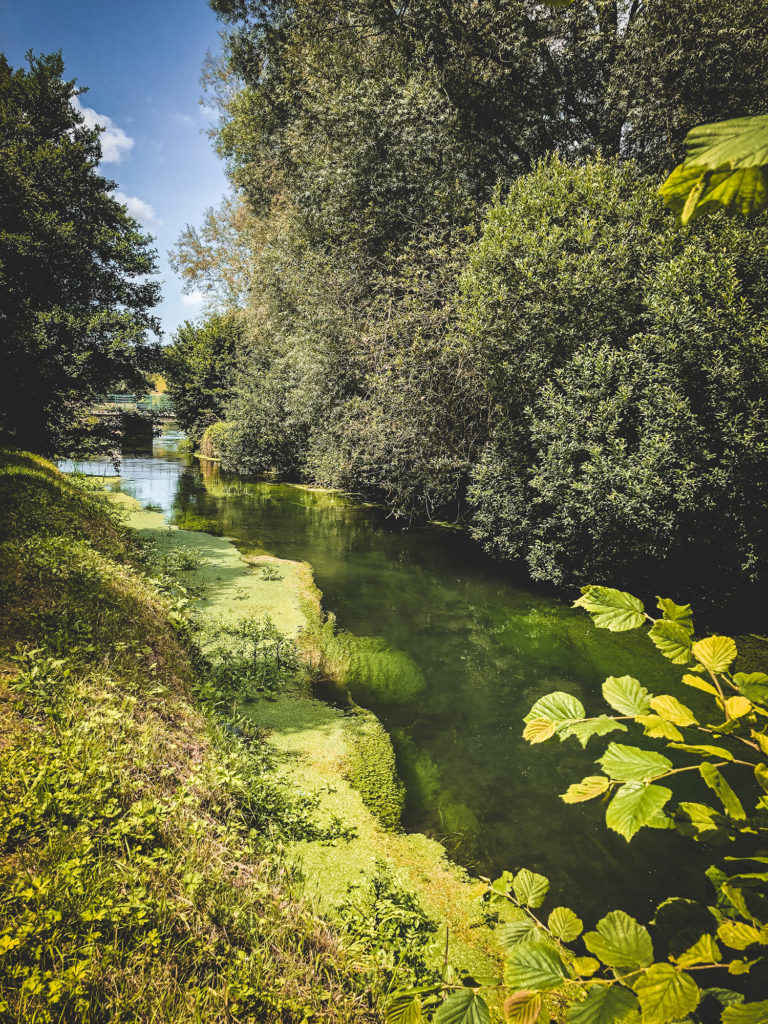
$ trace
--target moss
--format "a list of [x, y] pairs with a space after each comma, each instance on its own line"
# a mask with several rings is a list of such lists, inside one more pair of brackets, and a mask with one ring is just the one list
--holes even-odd
[[374, 714], [355, 705], [350, 720], [350, 752], [346, 762], [345, 773], [349, 781], [360, 794], [366, 806], [385, 828], [394, 829], [399, 826], [404, 804], [405, 790], [397, 774], [394, 751], [390, 737]]

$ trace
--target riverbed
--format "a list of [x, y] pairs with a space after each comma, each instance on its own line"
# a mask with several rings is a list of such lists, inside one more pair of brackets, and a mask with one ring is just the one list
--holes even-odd
[[[557, 796], [572, 782], [597, 771], [594, 764], [607, 742], [594, 739], [585, 752], [574, 741], [531, 746], [522, 739], [523, 717], [537, 698], [552, 690], [568, 690], [596, 714], [601, 710], [600, 686], [607, 675], [633, 674], [654, 692], [665, 692], [681, 674], [654, 652], [642, 633], [616, 634], [595, 630], [587, 615], [488, 558], [462, 533], [436, 526], [405, 530], [381, 509], [359, 504], [341, 494], [233, 476], [177, 452], [179, 435], [169, 434], [156, 440], [152, 454], [124, 457], [117, 487], [179, 525], [229, 535], [244, 549], [267, 551], [279, 557], [310, 562], [326, 609], [336, 615], [337, 627], [365, 640], [359, 649], [375, 651], [371, 669], [349, 683], [354, 699], [375, 712], [392, 736], [407, 794], [404, 827], [440, 838], [453, 857], [476, 873], [492, 875], [524, 865], [549, 876], [556, 902], [570, 904], [590, 922], [611, 906], [644, 916], [668, 894], [701, 896], [700, 869], [711, 863], [711, 853], [668, 832], [644, 830], [629, 844], [606, 828], [600, 803], [566, 806]], [[91, 462], [79, 469], [113, 475], [111, 463]]]

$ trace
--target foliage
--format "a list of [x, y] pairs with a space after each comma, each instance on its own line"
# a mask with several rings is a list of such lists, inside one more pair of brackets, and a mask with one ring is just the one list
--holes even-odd
[[198, 324], [187, 321], [179, 327], [170, 346], [164, 350], [164, 362], [169, 396], [174, 404], [175, 415], [179, 425], [195, 444], [199, 444], [205, 429], [222, 418], [223, 405], [229, 394], [229, 383], [239, 341], [242, 335], [242, 322], [234, 312], [220, 314], [214, 313]]
[[371, 965], [365, 978], [372, 995], [379, 999], [399, 987], [410, 988], [432, 983], [441, 976], [431, 963], [439, 925], [428, 917], [414, 896], [399, 884], [384, 861], [379, 861], [368, 885], [349, 887], [346, 900], [338, 907], [345, 934], [354, 942], [372, 952]]
[[768, 189], [768, 116], [764, 115], [699, 126], [686, 136], [686, 159], [670, 175], [660, 189], [666, 203], [677, 215], [679, 222], [684, 225], [696, 217], [712, 209], [722, 208], [746, 214], [760, 210], [765, 206]]
[[[497, 410], [495, 428], [473, 471], [469, 497], [473, 510], [472, 533], [495, 555], [524, 560], [534, 578], [558, 584], [572, 583], [582, 571], [657, 587], [661, 579], [682, 582], [721, 603], [741, 588], [747, 606], [751, 592], [743, 584], [760, 579], [768, 552], [762, 512], [766, 489], [763, 396], [766, 285], [760, 253], [767, 233], [764, 217], [752, 224], [712, 217], [683, 234], [665, 220], [652, 188], [629, 167], [597, 162], [580, 169], [554, 160], [513, 185], [507, 198], [494, 203], [464, 279], [461, 311], [463, 335], [478, 361]], [[712, 567], [717, 566], [717, 596], [712, 594]]]
[[0, 54], [0, 190], [4, 197], [0, 239], [0, 271], [3, 283], [0, 302], [6, 369], [0, 389], [0, 435], [17, 445], [46, 450], [65, 444], [69, 422], [97, 396], [117, 387], [144, 387], [144, 372], [153, 367], [157, 348], [147, 339], [159, 329], [150, 311], [159, 299], [159, 287], [151, 278], [156, 266], [149, 239], [112, 194], [115, 184], [96, 173], [101, 154], [98, 129], [89, 129], [72, 102], [83, 90], [63, 78], [64, 64], [59, 54], [38, 57], [28, 54], [28, 69], [13, 69]]
[[207, 637], [208, 645], [214, 640], [216, 655], [212, 657], [204, 688], [205, 693], [214, 692], [225, 706], [239, 699], [252, 699], [257, 693], [277, 690], [293, 682], [298, 666], [296, 644], [276, 628], [269, 615], [262, 618], [249, 618], [234, 622], [221, 622], [215, 637]]
[[[768, 674], [736, 671], [737, 645], [731, 638], [717, 635], [695, 638], [691, 607], [660, 598], [655, 619], [633, 595], [603, 586], [586, 586], [575, 605], [587, 609], [598, 628], [626, 632], [650, 623], [648, 636], [662, 656], [679, 665], [689, 704], [672, 694], [655, 695], [633, 676], [607, 678], [602, 693], [608, 708], [589, 715], [579, 700], [562, 691], [540, 697], [526, 717], [523, 736], [534, 745], [555, 737], [562, 743], [573, 737], [585, 748], [592, 739], [621, 731], [622, 743], [611, 740], [596, 762], [602, 771], [572, 784], [561, 798], [568, 804], [601, 798], [606, 805], [606, 824], [629, 842], [642, 827], [669, 829], [686, 838], [730, 851], [706, 872], [715, 897], [709, 906], [673, 896], [657, 906], [652, 931], [621, 910], [609, 911], [590, 932], [573, 910], [560, 906], [541, 914], [549, 892], [548, 878], [526, 869], [489, 881], [485, 899], [512, 904], [520, 914], [498, 931], [506, 956], [503, 984], [507, 1019], [527, 1024], [548, 1019], [544, 997], [555, 992], [566, 1000], [568, 1024], [592, 1024], [642, 1020], [642, 1024], [721, 1019], [724, 1024], [765, 1020], [768, 1003], [744, 999], [761, 993], [757, 977], [765, 969], [768, 940], [768, 877], [765, 845], [768, 834]], [[471, 991], [454, 990], [435, 1019], [449, 1020], [452, 1000], [459, 1020], [459, 997], [489, 1019], [476, 979], [465, 983]], [[682, 792], [684, 799], [675, 799], [673, 787], [681, 776], [699, 778], [699, 793]], [[632, 724], [643, 731], [632, 743]], [[421, 1019], [415, 1008], [410, 1019]]]

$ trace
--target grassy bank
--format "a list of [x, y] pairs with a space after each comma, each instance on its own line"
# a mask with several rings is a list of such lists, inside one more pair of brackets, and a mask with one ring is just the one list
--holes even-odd
[[0, 836], [0, 1013], [5, 1020], [159, 1021], [312, 1020], [364, 1021], [374, 1019], [362, 957], [302, 899], [296, 878], [286, 867], [283, 844], [311, 836], [331, 843], [338, 831], [323, 825], [312, 802], [276, 782], [273, 755], [257, 729], [242, 721], [234, 730], [199, 699], [202, 666], [191, 641], [179, 591], [148, 557], [106, 501], [79, 489], [43, 460], [4, 452], [0, 469], [0, 577], [2, 581], [0, 616], [0, 790], [2, 794]]

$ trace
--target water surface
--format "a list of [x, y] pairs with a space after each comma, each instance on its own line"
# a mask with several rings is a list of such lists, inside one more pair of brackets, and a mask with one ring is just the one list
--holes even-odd
[[[711, 853], [668, 832], [643, 830], [630, 845], [605, 827], [603, 808], [597, 802], [569, 807], [557, 798], [570, 783], [599, 770], [593, 762], [607, 742], [596, 738], [584, 752], [573, 740], [530, 747], [521, 737], [523, 717], [539, 696], [558, 688], [578, 696], [590, 711], [600, 711], [600, 687], [606, 675], [634, 674], [655, 693], [668, 691], [680, 674], [653, 651], [641, 634], [613, 634], [595, 630], [587, 616], [488, 559], [461, 533], [434, 527], [405, 531], [379, 508], [359, 505], [341, 495], [230, 476], [175, 453], [175, 434], [157, 440], [152, 457], [125, 457], [119, 488], [184, 525], [217, 530], [248, 547], [261, 547], [278, 556], [311, 562], [326, 610], [335, 613], [339, 627], [361, 637], [378, 637], [378, 651], [391, 649], [400, 675], [372, 670], [352, 692], [358, 702], [374, 710], [392, 736], [408, 794], [404, 825], [440, 837], [458, 860], [483, 875], [526, 866], [550, 876], [556, 902], [574, 906], [590, 925], [612, 905], [647, 917], [652, 906], [670, 894], [700, 896], [701, 869], [711, 862]], [[113, 473], [109, 464], [90, 463], [87, 471]]]

